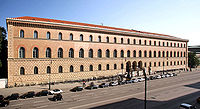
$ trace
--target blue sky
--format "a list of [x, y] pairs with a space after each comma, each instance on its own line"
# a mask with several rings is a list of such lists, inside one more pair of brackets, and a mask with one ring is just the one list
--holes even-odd
[[0, 0], [0, 26], [6, 27], [6, 18], [10, 17], [29, 16], [47, 18], [63, 20], [79, 22], [95, 24], [99, 25], [103, 22], [103, 25], [137, 30], [151, 32], [166, 34], [186, 39], [189, 39], [189, 45], [200, 45], [200, 0]]

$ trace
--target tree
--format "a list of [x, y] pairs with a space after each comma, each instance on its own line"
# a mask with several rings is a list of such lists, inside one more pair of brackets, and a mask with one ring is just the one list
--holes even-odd
[[193, 52], [189, 52], [188, 55], [188, 66], [191, 68], [196, 68], [200, 63], [200, 62], [195, 53]]
[[0, 78], [7, 78], [7, 42], [6, 35], [7, 35], [6, 31], [4, 27], [0, 27]]

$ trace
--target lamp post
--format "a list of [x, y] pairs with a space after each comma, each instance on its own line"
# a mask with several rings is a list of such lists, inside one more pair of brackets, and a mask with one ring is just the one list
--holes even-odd
[[144, 105], [144, 109], [146, 109], [147, 99], [146, 101], [147, 95], [147, 80], [145, 68], [142, 68], [143, 72], [143, 74], [145, 77], [145, 96]]
[[164, 56], [163, 59], [163, 75], [164, 73], [164, 64], [165, 66], [164, 61]]
[[[51, 68], [47, 70], [50, 70], [48, 71], [49, 75], [49, 91], [51, 89], [51, 85], [50, 81], [51, 77], [50, 79]], [[51, 67], [52, 61], [51, 59], [50, 65]]]

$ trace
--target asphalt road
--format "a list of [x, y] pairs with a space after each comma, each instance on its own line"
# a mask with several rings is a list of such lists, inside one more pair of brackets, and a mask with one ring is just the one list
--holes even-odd
[[[19, 100], [11, 101], [9, 106], [5, 108], [14, 109], [31, 109], [29, 108], [36, 109], [83, 109], [87, 108], [100, 109], [143, 109], [144, 103], [144, 82], [135, 83], [118, 86], [99, 89], [91, 90], [85, 90], [81, 92], [72, 92], [66, 91], [62, 94], [64, 100], [55, 102], [48, 99], [54, 97], [52, 96], [38, 97], [26, 99], [25, 100], [21, 99]], [[190, 72], [182, 73], [175, 77], [163, 78], [164, 79], [151, 80], [147, 82], [147, 90], [148, 88], [147, 97], [147, 109], [177, 109], [181, 102], [188, 103], [197, 105], [197, 108], [200, 108], [199, 104], [196, 104], [196, 99], [200, 94], [200, 72]]]

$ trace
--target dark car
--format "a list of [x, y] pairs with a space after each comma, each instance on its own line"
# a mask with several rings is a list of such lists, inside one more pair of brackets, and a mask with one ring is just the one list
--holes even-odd
[[100, 88], [108, 87], [110, 85], [106, 83], [103, 83], [99, 85], [99, 89]]
[[156, 78], [154, 76], [150, 76], [149, 79], [150, 80], [154, 80]]
[[126, 83], [127, 84], [133, 83], [133, 80], [127, 80], [125, 81]]
[[53, 101], [57, 101], [60, 100], [61, 101], [63, 99], [61, 94], [59, 92], [58, 94], [54, 94], [53, 98], [52, 99]]
[[69, 91], [75, 92], [84, 90], [83, 89], [83, 87], [81, 86], [77, 86], [73, 88]]
[[0, 106], [7, 107], [5, 106], [9, 105], [9, 100], [5, 100], [3, 95], [0, 95]]
[[88, 86], [84, 89], [91, 89], [89, 90], [94, 89], [98, 89], [98, 85], [92, 85]]
[[36, 97], [43, 96], [47, 96], [49, 92], [47, 91], [49, 90], [43, 90], [35, 94]]
[[177, 74], [175, 73], [171, 73], [174, 75], [172, 76], [177, 76]]
[[14, 93], [10, 95], [5, 98], [7, 100], [18, 100], [19, 98], [19, 93]]
[[196, 102], [200, 104], [200, 97], [198, 97], [196, 101], [198, 101]]
[[31, 92], [28, 92], [20, 96], [20, 98], [24, 98], [22, 99], [29, 98], [33, 98], [35, 96], [35, 92], [33, 91], [29, 91]]

